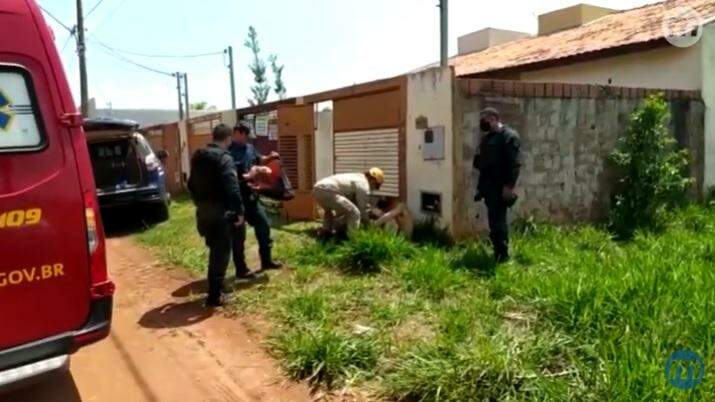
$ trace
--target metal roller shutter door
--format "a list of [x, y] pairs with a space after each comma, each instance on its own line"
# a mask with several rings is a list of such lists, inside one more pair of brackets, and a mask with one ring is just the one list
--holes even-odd
[[335, 154], [335, 173], [347, 173], [362, 172], [374, 166], [383, 169], [385, 173], [385, 182], [377, 195], [399, 197], [399, 141], [398, 128], [366, 131], [340, 132], [335, 134], [334, 150]]

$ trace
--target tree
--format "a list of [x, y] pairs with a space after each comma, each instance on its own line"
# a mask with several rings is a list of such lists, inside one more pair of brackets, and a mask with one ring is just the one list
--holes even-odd
[[286, 88], [282, 78], [283, 68], [284, 70], [284, 65], [277, 65], [277, 56], [272, 54], [269, 58], [274, 76], [274, 91], [277, 95], [280, 100], [285, 99], [286, 93]]
[[197, 102], [190, 104], [190, 109], [195, 110], [206, 110], [208, 105], [209, 104], [205, 101], [200, 101], [202, 102]]
[[259, 105], [265, 103], [269, 95], [271, 88], [267, 82], [265, 62], [260, 57], [260, 49], [257, 37], [257, 33], [254, 27], [250, 26], [249, 28], [248, 37], [244, 43], [244, 46], [250, 49], [253, 55], [253, 62], [248, 66], [254, 76], [254, 80], [255, 84], [250, 88], [253, 94], [253, 99], [249, 99], [249, 103], [252, 105]]
[[684, 201], [687, 190], [694, 181], [688, 174], [688, 150], [679, 150], [675, 138], [669, 130], [670, 117], [669, 106], [662, 94], [650, 96], [642, 102], [631, 115], [629, 127], [625, 133], [619, 140], [611, 158], [618, 170], [619, 178], [610, 215], [610, 225], [619, 237], [630, 238], [637, 229], [658, 229], [665, 220], [664, 215], [668, 209]]

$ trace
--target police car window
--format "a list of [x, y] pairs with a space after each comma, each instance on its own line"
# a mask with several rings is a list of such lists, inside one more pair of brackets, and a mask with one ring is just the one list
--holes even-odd
[[39, 120], [38, 110], [29, 75], [24, 70], [14, 67], [0, 67], [0, 151], [25, 150], [31, 150], [40, 147], [43, 143], [44, 138]]
[[140, 134], [139, 133], [135, 133], [134, 135], [137, 145], [139, 149], [139, 153], [144, 157], [145, 157], [153, 153], [153, 151], [150, 145], [146, 139]]

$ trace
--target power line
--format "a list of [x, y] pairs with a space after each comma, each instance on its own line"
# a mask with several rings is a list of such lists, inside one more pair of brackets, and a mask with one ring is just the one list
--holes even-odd
[[98, 1], [89, 12], [85, 15], [85, 19], [89, 17], [97, 8], [104, 0], [98, 0]]
[[122, 2], [118, 4], [118, 6], [113, 9], [98, 23], [92, 28], [96, 31], [103, 23], [111, 18], [128, 0], [122, 0]]
[[125, 50], [110, 46], [100, 40], [96, 35], [92, 35], [96, 41], [100, 42], [103, 46], [113, 51], [118, 53], [122, 53], [135, 56], [155, 58], [194, 58], [210, 56], [219, 55], [223, 55], [225, 52], [225, 50], [209, 52], [202, 53], [186, 54], [150, 54], [146, 53], [136, 52]]
[[71, 33], [73, 33], [73, 29], [72, 29], [66, 25], [51, 13], [41, 6], [39, 6], [41, 10], [54, 20], [56, 22], [64, 28]]
[[60, 53], [63, 53], [65, 49], [69, 43], [72, 38], [74, 37], [74, 33], [70, 33], [67, 38], [67, 39], [61, 49]]
[[193, 58], [204, 57], [209, 56], [220, 55], [224, 53], [224, 51], [219, 51], [203, 53], [189, 54], [150, 54], [135, 52], [114, 48], [114, 50], [118, 52], [136, 56], [155, 58]]
[[156, 69], [157, 68], [150, 67], [134, 61], [122, 55], [115, 52], [114, 49], [100, 41], [92, 34], [92, 41], [100, 45], [104, 50], [107, 54], [127, 63], [151, 72], [167, 76], [174, 77], [176, 73], [171, 73]]

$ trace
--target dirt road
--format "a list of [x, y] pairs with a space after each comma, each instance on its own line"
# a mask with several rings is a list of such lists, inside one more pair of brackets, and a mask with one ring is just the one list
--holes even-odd
[[58, 376], [33, 387], [0, 396], [1, 402], [77, 402], [234, 401], [311, 401], [307, 386], [286, 381], [270, 358], [261, 349], [259, 336], [240, 321], [203, 308], [202, 301], [191, 295], [201, 291], [206, 284], [200, 281], [195, 282], [186, 274], [178, 270], [161, 267], [152, 255], [128, 238], [108, 239], [108, 259], [110, 273], [117, 285], [112, 335], [107, 340], [82, 350], [72, 358], [71, 374]]

